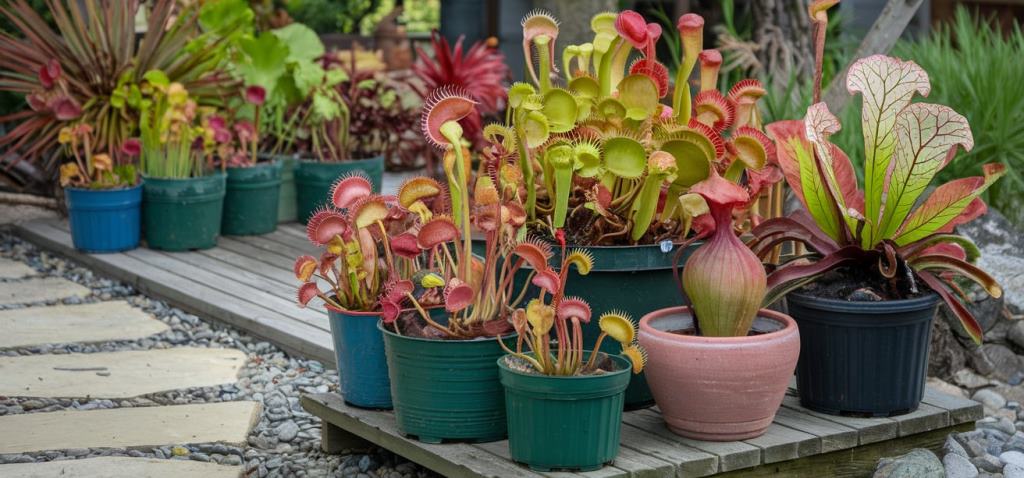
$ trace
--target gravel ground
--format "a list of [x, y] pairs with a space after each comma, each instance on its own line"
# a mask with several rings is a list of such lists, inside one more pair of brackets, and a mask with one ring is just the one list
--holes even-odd
[[[97, 276], [91, 271], [59, 256], [45, 252], [7, 232], [0, 232], [0, 256], [24, 262], [46, 276], [62, 277], [90, 288], [93, 293], [86, 297], [65, 299], [62, 303], [73, 304], [121, 299], [151, 314], [168, 325], [170, 330], [144, 339], [93, 344], [51, 344], [35, 347], [0, 350], [2, 356], [159, 349], [183, 346], [238, 349], [248, 354], [248, 359], [236, 383], [217, 387], [196, 388], [152, 394], [125, 400], [81, 400], [9, 397], [0, 396], [0, 415], [47, 412], [67, 409], [88, 410], [93, 409], [252, 400], [263, 402], [263, 416], [251, 432], [246, 447], [235, 447], [218, 444], [195, 445], [185, 444], [143, 449], [72, 449], [13, 455], [0, 455], [0, 463], [19, 463], [99, 456], [124, 456], [184, 459], [244, 466], [247, 477], [307, 477], [402, 478], [437, 476], [424, 469], [384, 450], [336, 455], [325, 454], [320, 450], [319, 430], [320, 420], [304, 411], [299, 404], [300, 394], [336, 391], [338, 386], [337, 372], [317, 361], [291, 357], [270, 343], [256, 339], [229, 327], [209, 323], [196, 316], [140, 294], [129, 285]], [[51, 305], [38, 303], [6, 306], [0, 308]]]

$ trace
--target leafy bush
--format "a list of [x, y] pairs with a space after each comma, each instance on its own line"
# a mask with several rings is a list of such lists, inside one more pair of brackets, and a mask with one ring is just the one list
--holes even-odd
[[986, 199], [989, 204], [1005, 213], [1018, 225], [1024, 225], [1024, 157], [1024, 60], [1024, 35], [1016, 21], [1010, 32], [991, 26], [994, 19], [979, 19], [964, 8], [959, 8], [951, 25], [939, 28], [926, 38], [912, 42], [901, 42], [894, 50], [895, 56], [914, 60], [934, 78], [939, 79], [928, 98], [929, 102], [947, 104], [963, 114], [971, 123], [976, 145], [972, 151], [960, 155], [939, 174], [939, 181], [979, 175], [983, 163], [1000, 162], [1006, 166], [1007, 175], [988, 190]]

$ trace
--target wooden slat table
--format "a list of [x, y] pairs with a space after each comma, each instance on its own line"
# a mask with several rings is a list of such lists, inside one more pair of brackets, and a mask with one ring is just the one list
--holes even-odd
[[[669, 432], [656, 409], [629, 412], [624, 415], [621, 453], [612, 465], [591, 473], [548, 473], [543, 476], [566, 477], [684, 477], [720, 474], [727, 476], [868, 476], [879, 457], [899, 454], [916, 447], [939, 449], [948, 433], [971, 429], [983, 413], [980, 404], [929, 389], [919, 410], [901, 417], [868, 419], [830, 416], [801, 408], [795, 390], [786, 397], [774, 423], [764, 436], [744, 441], [717, 443], [686, 439]], [[278, 345], [289, 352], [333, 365], [334, 357], [326, 313], [321, 305], [299, 310], [293, 303], [297, 283], [290, 273], [295, 256], [315, 252], [306, 240], [303, 226], [284, 223], [273, 233], [257, 237], [219, 237], [218, 247], [201, 251], [170, 253], [141, 248], [123, 253], [94, 255], [74, 250], [66, 221], [44, 220], [17, 225], [14, 232], [35, 244], [68, 257], [175, 306], [233, 326]], [[463, 444], [426, 445], [399, 435], [391, 412], [375, 412], [346, 407], [338, 395], [326, 394], [302, 397], [303, 406], [324, 420], [323, 445], [330, 451], [373, 444], [381, 446], [446, 476], [541, 476], [509, 460], [506, 442], [473, 445]]]
[[448, 477], [556, 476], [615, 477], [767, 476], [772, 475], [819, 477], [825, 476], [848, 477], [870, 476], [879, 457], [902, 454], [913, 448], [940, 449], [948, 433], [974, 429], [974, 421], [983, 417], [981, 404], [928, 389], [921, 407], [915, 412], [898, 417], [866, 419], [819, 414], [802, 408], [794, 390], [790, 390], [774, 422], [762, 437], [736, 442], [707, 442], [679, 437], [667, 429], [656, 408], [624, 413], [620, 454], [612, 464], [598, 471], [585, 473], [537, 473], [510, 461], [506, 441], [483, 444], [426, 444], [404, 437], [398, 432], [392, 412], [366, 410], [348, 406], [339, 395], [331, 393], [303, 396], [301, 403], [306, 410], [322, 419], [323, 446], [328, 452], [378, 445]]

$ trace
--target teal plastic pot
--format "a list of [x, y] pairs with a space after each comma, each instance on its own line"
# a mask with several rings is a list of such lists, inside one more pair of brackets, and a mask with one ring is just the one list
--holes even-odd
[[[440, 443], [444, 441], [488, 442], [503, 440], [507, 435], [504, 393], [498, 374], [497, 359], [505, 354], [495, 338], [471, 340], [435, 340], [398, 335], [377, 323], [383, 334], [391, 387], [392, 399], [397, 425], [400, 432], [426, 443]], [[514, 336], [505, 337], [506, 345], [514, 347]]]
[[526, 373], [510, 368], [504, 356], [497, 361], [501, 382], [505, 390], [510, 455], [513, 460], [528, 465], [531, 469], [544, 472], [555, 470], [584, 471], [596, 470], [613, 461], [618, 453], [625, 391], [630, 381], [631, 364], [620, 356], [609, 356], [618, 367], [616, 371], [600, 375], [563, 377]]
[[296, 191], [296, 206], [297, 218], [304, 223], [308, 220], [318, 208], [328, 204], [330, 191], [333, 184], [340, 178], [350, 174], [361, 173], [366, 175], [370, 180], [376, 193], [381, 191], [384, 166], [384, 159], [382, 155], [374, 158], [367, 159], [335, 162], [321, 162], [310, 160], [300, 160], [294, 169], [294, 179]]
[[220, 230], [225, 193], [226, 175], [220, 171], [203, 177], [180, 179], [170, 179], [146, 177], [143, 186], [143, 230], [148, 248], [173, 251], [214, 248]]
[[328, 313], [340, 382], [340, 388], [345, 402], [358, 407], [376, 409], [390, 409], [392, 405], [391, 393], [382, 334], [377, 327], [380, 317], [380, 312], [364, 312], [344, 311], [328, 306]]
[[[588, 275], [580, 275], [571, 267], [565, 291], [566, 296], [577, 296], [587, 301], [596, 315], [615, 310], [624, 311], [637, 320], [652, 311], [668, 307], [681, 305], [683, 301], [673, 274], [672, 265], [677, 249], [673, 247], [665, 253], [659, 245], [613, 246], [575, 247], [590, 252], [594, 258], [594, 267]], [[645, 373], [630, 377], [630, 384], [625, 393], [625, 408], [631, 410], [653, 406], [654, 399], [648, 386]], [[592, 346], [601, 332], [597, 320], [592, 320], [584, 328], [584, 344]], [[600, 350], [612, 355], [617, 355], [622, 352], [620, 344], [613, 340], [604, 340]], [[697, 245], [691, 245], [680, 260], [680, 271]], [[556, 253], [553, 262], [559, 260]]]
[[229, 167], [226, 171], [226, 191], [222, 218], [221, 233], [227, 235], [256, 235], [270, 233], [276, 229], [282, 164], [279, 160], [266, 163], [261, 163], [248, 167]]
[[279, 190], [278, 212], [277, 217], [279, 223], [286, 222], [293, 222], [297, 220], [296, 205], [296, 190], [294, 178], [294, 170], [298, 161], [296, 157], [292, 155], [274, 155], [267, 159], [275, 159], [281, 162], [281, 184]]

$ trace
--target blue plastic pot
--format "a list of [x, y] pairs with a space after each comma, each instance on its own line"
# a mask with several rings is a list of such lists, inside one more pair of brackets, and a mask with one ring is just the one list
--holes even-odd
[[130, 188], [99, 190], [79, 188], [65, 188], [65, 196], [74, 247], [79, 250], [91, 253], [108, 253], [129, 250], [137, 247], [140, 240], [140, 216], [142, 196], [142, 184]]
[[346, 403], [359, 407], [375, 409], [392, 409], [390, 384], [382, 334], [376, 325], [381, 317], [379, 312], [361, 312], [343, 311], [328, 307], [328, 313], [340, 381], [341, 392]]

